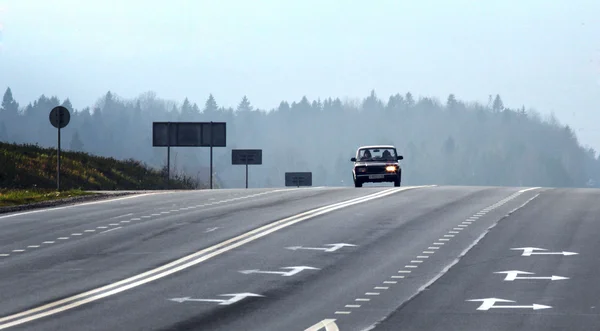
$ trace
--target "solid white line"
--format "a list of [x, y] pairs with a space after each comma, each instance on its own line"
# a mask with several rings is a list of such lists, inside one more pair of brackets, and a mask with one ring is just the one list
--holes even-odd
[[117, 230], [123, 228], [121, 227], [115, 227], [117, 228], [113, 228], [105, 231], [100, 232], [100, 234], [106, 233], [112, 231]]
[[167, 276], [193, 266], [277, 231], [303, 221], [343, 208], [411, 189], [430, 187], [433, 186], [413, 186], [400, 189], [391, 189], [382, 191], [369, 195], [314, 209], [277, 221], [268, 224], [194, 253], [156, 268], [126, 279], [54, 302], [12, 315], [0, 318], [0, 322], [11, 321], [0, 325], [0, 329], [18, 325], [44, 317], [52, 315], [122, 292]]
[[346, 308], [359, 308], [362, 306], [360, 305], [345, 305]]
[[41, 246], [37, 245], [32, 245], [28, 246], [28, 248], [38, 248]]
[[371, 300], [367, 298], [358, 298], [356, 299], [355, 300], [355, 301], [362, 302], [367, 302]]
[[40, 209], [29, 211], [13, 214], [2, 216], [0, 218], [1, 219], [18, 216], [31, 214], [35, 213], [48, 212], [65, 209], [91, 205], [111, 202], [129, 199], [142, 197], [154, 194], [161, 194], [157, 192], [158, 193], [150, 193], [134, 195], [123, 197], [111, 199], [103, 199], [103, 200], [84, 203], [59, 207], [48, 208]]

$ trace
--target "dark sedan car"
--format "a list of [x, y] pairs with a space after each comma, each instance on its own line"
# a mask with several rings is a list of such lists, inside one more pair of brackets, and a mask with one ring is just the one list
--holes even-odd
[[379, 146], [366, 146], [360, 147], [357, 151], [356, 156], [350, 160], [354, 162], [353, 177], [355, 187], [362, 187], [363, 183], [368, 182], [393, 182], [395, 186], [401, 186], [401, 168], [398, 161], [403, 159], [403, 156], [398, 156], [395, 147], [390, 145], [383, 145]]

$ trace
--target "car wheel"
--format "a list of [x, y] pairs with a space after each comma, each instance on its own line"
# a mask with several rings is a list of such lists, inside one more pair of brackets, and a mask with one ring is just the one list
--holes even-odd
[[397, 187], [401, 186], [401, 183], [400, 178], [396, 179], [394, 182], [394, 186]]
[[354, 182], [355, 186], [355, 187], [360, 188], [358, 187], [362, 187], [362, 182], [357, 180], [357, 181]]

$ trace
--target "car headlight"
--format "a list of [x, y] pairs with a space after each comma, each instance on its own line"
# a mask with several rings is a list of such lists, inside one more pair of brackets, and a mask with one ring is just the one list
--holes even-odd
[[386, 166], [386, 171], [389, 172], [395, 172], [397, 170], [396, 166], [390, 165], [391, 166]]
[[357, 168], [357, 172], [361, 173], [365, 173], [366, 172], [366, 168]]

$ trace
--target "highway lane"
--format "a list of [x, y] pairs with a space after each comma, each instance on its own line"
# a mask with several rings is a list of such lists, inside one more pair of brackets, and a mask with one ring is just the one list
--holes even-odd
[[109, 283], [144, 271], [156, 266], [217, 243], [278, 219], [313, 208], [380, 191], [380, 187], [363, 191], [329, 188], [306, 188], [308, 189], [224, 190], [183, 192], [149, 195], [125, 199], [2, 216], [0, 222], [2, 229], [0, 244], [0, 317], [46, 302]]
[[[179, 268], [176, 272], [164, 275], [153, 273], [44, 309], [58, 311], [50, 316], [32, 320], [16, 328], [48, 330], [103, 330], [120, 329], [135, 330], [188, 329], [233, 330], [302, 330], [323, 320], [334, 319], [341, 330], [359, 330], [370, 326], [388, 316], [412, 298], [420, 288], [437, 277], [467, 249], [474, 245], [489, 228], [510, 211], [522, 205], [537, 194], [538, 190], [523, 190], [512, 188], [435, 187], [410, 189], [391, 194], [382, 189], [338, 189], [333, 196], [349, 192], [390, 194], [341, 206], [325, 214], [316, 213], [286, 220], [279, 229], [271, 228], [259, 233], [260, 237], [247, 237], [233, 245], [195, 255], [193, 265], [185, 266], [192, 258], [161, 271]], [[143, 249], [168, 250], [169, 243], [178, 242], [200, 234], [200, 229], [186, 224], [181, 226], [181, 231], [169, 231], [163, 236], [169, 240], [155, 242]], [[251, 217], [243, 214], [247, 220], [270, 218], [272, 211], [261, 209]], [[18, 317], [0, 320], [0, 327], [36, 314], [31, 313]], [[300, 198], [294, 205], [304, 212], [310, 204]], [[244, 298], [222, 294], [251, 293], [258, 296]], [[155, 255], [146, 255], [144, 259], [154, 259]], [[122, 242], [127, 238], [118, 238], [114, 242]], [[94, 266], [96, 257], [88, 263]], [[118, 236], [116, 231], [107, 236]]]
[[[495, 330], [600, 330], [600, 287], [597, 282], [600, 271], [600, 204], [600, 190], [583, 189], [575, 190], [558, 189], [544, 192], [527, 206], [503, 220], [477, 245], [440, 279], [380, 324], [375, 330], [442, 330], [446, 331]], [[471, 301], [493, 298], [510, 301]]]

